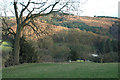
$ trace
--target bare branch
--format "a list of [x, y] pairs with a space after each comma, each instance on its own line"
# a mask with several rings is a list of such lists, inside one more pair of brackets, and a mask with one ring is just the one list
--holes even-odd
[[34, 9], [39, 9], [43, 7], [44, 6], [46, 5], [44, 4], [43, 4], [39, 7], [34, 7]]
[[32, 25], [34, 25], [38, 31], [38, 28], [39, 30], [38, 25], [37, 27], [33, 19], [32, 21], [31, 21]]
[[4, 23], [8, 29], [8, 25], [4, 18], [2, 18], [2, 23]]
[[[15, 35], [15, 33], [13, 29], [11, 28], [7, 28], [5, 29], [4, 27], [2, 31], [7, 31], [11, 33]], [[13, 32], [11, 32], [11, 31], [12, 31]]]
[[23, 26], [23, 29], [26, 25], [30, 25], [28, 24], [32, 21], [30, 21], [26, 22]]
[[35, 7], [30, 11], [29, 12], [26, 18], [27, 19], [29, 18], [27, 17], [31, 17], [30, 16], [35, 9], [39, 9], [43, 7], [45, 4], [41, 5], [41, 6], [37, 8]]
[[[6, 18], [2, 18], [2, 26], [3, 24], [2, 31], [10, 32], [9, 33], [9, 34], [13, 34], [15, 37], [15, 33], [14, 30], [10, 27], [9, 26], [7, 22], [6, 23]], [[6, 25], [6, 29], [5, 27]]]
[[66, 4], [61, 7], [57, 12], [61, 11], [69, 2], [70, 1], [66, 2]]
[[[40, 16], [44, 16], [49, 14], [53, 12], [54, 8], [59, 2], [55, 2], [57, 3], [50, 5], [43, 10], [38, 13], [39, 14], [35, 14], [31, 15], [31, 18], [34, 18]], [[42, 14], [41, 13], [45, 11], [50, 7], [52, 6], [52, 10], [51, 8], [50, 12]]]
[[14, 15], [15, 15], [13, 11], [10, 9], [11, 13]]
[[34, 20], [29, 20], [31, 21], [27, 21], [29, 22], [27, 23], [22, 27], [26, 27], [24, 26], [29, 25], [30, 22], [35, 28], [36, 26], [37, 31], [39, 29], [37, 25], [35, 24]]
[[37, 36], [37, 37], [41, 35], [37, 32], [38, 31], [34, 29], [31, 25], [27, 24], [27, 26], [30, 26], [34, 32]]
[[33, 10], [29, 12], [29, 13], [26, 17], [27, 20], [29, 16], [30, 18], [30, 16], [34, 10], [34, 7]]
[[[24, 25], [26, 21], [28, 21], [28, 20], [39, 16], [44, 16], [44, 15], [47, 15], [53, 12], [54, 7], [57, 5], [59, 2], [56, 2], [55, 4], [50, 5], [43, 10], [36, 14], [31, 14], [33, 12], [31, 11], [31, 13], [28, 14], [25, 20], [23, 22]], [[44, 14], [40, 14], [45, 11], [52, 6], [52, 9], [50, 10], [50, 12]], [[34, 12], [34, 9], [33, 9]], [[30, 16], [31, 15], [31, 16]], [[30, 17], [29, 17], [30, 16]]]
[[14, 0], [14, 7], [15, 13], [17, 24], [19, 23], [18, 18], [18, 13], [17, 8], [17, 4], [16, 0]]
[[43, 4], [47, 3], [48, 0], [45, 2], [39, 3], [31, 2], [29, 3], [38, 4]]
[[28, 7], [30, 3], [31, 0], [29, 0], [26, 6], [25, 5], [20, 14], [20, 19], [22, 17], [23, 13]]
[[[25, 9], [26, 6], [24, 4], [20, 3]], [[27, 7], [26, 9], [30, 12], [30, 11]]]

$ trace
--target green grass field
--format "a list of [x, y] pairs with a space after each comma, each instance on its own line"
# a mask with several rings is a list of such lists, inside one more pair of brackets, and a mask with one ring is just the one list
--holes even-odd
[[2, 71], [3, 75], [2, 73], [3, 78], [118, 78], [118, 63], [32, 63], [28, 64], [22, 64], [17, 66], [5, 68], [3, 68], [3, 73]]

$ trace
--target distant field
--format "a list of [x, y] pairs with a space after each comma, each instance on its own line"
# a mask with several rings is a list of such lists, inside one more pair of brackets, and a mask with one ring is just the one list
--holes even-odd
[[29, 64], [24, 64], [13, 67], [4, 68], [3, 71], [3, 78], [118, 78], [118, 64], [116, 63], [60, 63], [62, 64], [58, 63], [33, 63]]

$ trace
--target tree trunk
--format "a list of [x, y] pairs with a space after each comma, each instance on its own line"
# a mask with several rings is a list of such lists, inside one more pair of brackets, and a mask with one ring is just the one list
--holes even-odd
[[16, 32], [14, 45], [13, 52], [13, 57], [14, 65], [18, 65], [19, 63], [19, 56], [20, 44], [20, 40], [21, 30], [21, 26], [19, 25], [17, 25], [17, 29]]

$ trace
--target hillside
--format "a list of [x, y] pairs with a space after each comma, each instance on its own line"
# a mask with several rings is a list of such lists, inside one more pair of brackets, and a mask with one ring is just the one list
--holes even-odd
[[103, 35], [106, 35], [112, 38], [113, 37], [115, 38], [113, 34], [112, 36], [113, 32], [112, 34], [111, 31], [115, 32], [117, 32], [115, 31], [119, 29], [114, 29], [110, 28], [114, 26], [112, 25], [116, 25], [116, 22], [120, 21], [119, 20], [114, 18], [98, 17], [95, 17], [81, 16], [65, 15], [63, 15], [59, 13], [59, 15], [55, 13], [44, 17], [39, 17], [39, 19], [45, 21], [45, 22], [53, 25], [65, 27], [70, 28], [79, 28], [81, 30], [90, 31], [97, 34], [105, 36]]
[[[118, 33], [118, 19], [113, 18], [95, 17], [80, 16], [66, 15], [53, 13], [49, 15], [36, 18], [34, 21], [38, 29], [34, 26], [31, 24], [30, 24], [33, 28], [27, 26], [23, 28], [21, 35], [22, 36], [20, 42], [20, 63], [26, 63], [52, 62], [62, 62], [70, 60], [75, 61], [78, 59], [83, 59], [90, 60], [94, 62], [101, 62], [101, 58], [103, 62], [117, 62], [118, 60], [118, 41], [117, 37]], [[10, 57], [9, 57], [11, 54], [3, 50], [4, 52], [2, 53], [6, 55], [5, 56], [3, 59], [3, 65], [8, 66], [9, 66]], [[16, 25], [15, 18], [10, 18], [7, 22], [10, 28], [11, 27], [15, 32], [16, 28]], [[5, 39], [4, 38], [5, 35], [3, 35], [3, 39], [7, 42], [8, 40], [14, 43], [14, 37], [10, 36], [8, 37], [7, 35]], [[97, 54], [101, 57], [96, 58], [92, 57], [91, 54]], [[33, 31], [36, 30], [38, 34], [35, 34], [37, 33]], [[10, 46], [11, 50], [13, 46]], [[4, 42], [3, 40], [2, 44]]]
[[[39, 28], [38, 33], [40, 33], [40, 36], [38, 37], [43, 38], [48, 35], [52, 35], [57, 33], [63, 30], [68, 30], [72, 28], [77, 28], [81, 30], [79, 31], [89, 31], [102, 36], [108, 36], [112, 38], [115, 36], [116, 39], [116, 34], [118, 34], [113, 32], [117, 32], [117, 28], [112, 26], [116, 24], [114, 23], [118, 21], [118, 19], [113, 18], [109, 18], [93, 17], [84, 16], [78, 17], [80, 16], [65, 15], [53, 13], [54, 14], [47, 15], [49, 16], [38, 17], [35, 22], [36, 24]], [[28, 38], [28, 37], [32, 39], [37, 39], [37, 37], [33, 30], [31, 30], [33, 29], [29, 27], [25, 27], [23, 31], [24, 35]], [[11, 18], [10, 20], [9, 18], [9, 24], [14, 30], [15, 31], [16, 24], [15, 23], [15, 18]]]

